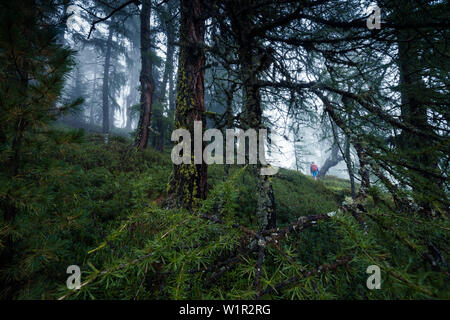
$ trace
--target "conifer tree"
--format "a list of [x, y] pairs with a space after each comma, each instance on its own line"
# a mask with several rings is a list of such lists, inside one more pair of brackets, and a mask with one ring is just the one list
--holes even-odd
[[[177, 77], [177, 91], [174, 129], [187, 129], [191, 135], [191, 146], [192, 154], [194, 149], [194, 121], [202, 121], [202, 136], [206, 125], [204, 94], [205, 55], [203, 45], [205, 30], [205, 13], [203, 0], [197, 0], [191, 1], [181, 0], [180, 6], [181, 15], [180, 20], [180, 42]], [[194, 163], [194, 156], [192, 155], [190, 164], [184, 164], [174, 165], [172, 175], [168, 186], [169, 192], [173, 193], [176, 204], [186, 208], [197, 208], [200, 200], [205, 199], [207, 191], [207, 166], [202, 159], [196, 159], [202, 163]], [[204, 145], [202, 137], [196, 138], [201, 139], [202, 149]]]
[[[60, 21], [55, 22], [52, 18], [55, 14], [55, 1], [43, 1], [26, 0], [0, 2], [0, 107], [1, 111], [0, 116], [0, 131], [2, 179], [0, 194], [0, 206], [2, 221], [8, 230], [13, 229], [20, 215], [24, 214], [23, 205], [16, 192], [21, 182], [21, 177], [29, 172], [29, 164], [34, 162], [40, 155], [39, 142], [42, 137], [49, 139], [47, 125], [53, 120], [76, 107], [82, 100], [77, 100], [72, 103], [66, 103], [59, 98], [67, 75], [73, 65], [73, 52], [57, 43], [57, 39]], [[0, 253], [2, 288], [13, 288], [18, 284], [4, 272], [13, 261], [17, 248], [17, 237], [7, 233]], [[23, 152], [31, 149], [35, 148], [35, 153]]]
[[140, 103], [140, 114], [136, 137], [135, 144], [139, 150], [146, 149], [148, 142], [153, 100], [154, 84], [152, 72], [151, 40], [150, 27], [151, 5], [151, 0], [143, 0], [140, 15], [140, 35], [141, 57], [140, 88], [141, 92]]

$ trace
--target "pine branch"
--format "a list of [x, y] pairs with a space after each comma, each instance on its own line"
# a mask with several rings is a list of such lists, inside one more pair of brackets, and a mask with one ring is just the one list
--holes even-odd
[[288, 280], [280, 282], [272, 287], [269, 287], [262, 291], [261, 296], [272, 293], [279, 293], [283, 289], [287, 287], [299, 285], [299, 281], [317, 274], [325, 272], [332, 271], [336, 270], [338, 267], [346, 265], [354, 258], [351, 256], [346, 256], [348, 257], [343, 257], [336, 259], [336, 262], [331, 264], [325, 264], [321, 265], [317, 268], [309, 271], [299, 271], [302, 273], [302, 277], [298, 276], [293, 277]]

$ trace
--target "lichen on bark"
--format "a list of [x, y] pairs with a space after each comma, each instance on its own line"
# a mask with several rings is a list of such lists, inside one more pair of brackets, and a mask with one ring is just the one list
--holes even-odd
[[[194, 121], [202, 121], [202, 136], [206, 125], [204, 97], [204, 78], [205, 54], [203, 48], [202, 49], [205, 30], [205, 22], [203, 14], [203, 5], [201, 0], [188, 1], [182, 0], [180, 4], [181, 8], [180, 35], [180, 46], [178, 68], [177, 92], [174, 129], [178, 129], [182, 128], [188, 130], [193, 138], [194, 136]], [[169, 181], [168, 190], [172, 197], [175, 206], [191, 209], [198, 207], [200, 200], [205, 199], [207, 190], [207, 165], [203, 162], [200, 164], [194, 164], [194, 159], [192, 156], [190, 164], [184, 164], [174, 165], [173, 172]], [[191, 139], [191, 150], [194, 150], [194, 139]], [[202, 140], [202, 151], [204, 144]]]

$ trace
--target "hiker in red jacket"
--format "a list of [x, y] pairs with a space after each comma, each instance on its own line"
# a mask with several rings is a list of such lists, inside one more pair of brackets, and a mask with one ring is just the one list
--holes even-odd
[[319, 170], [317, 165], [313, 162], [311, 164], [310, 171], [312, 174], [315, 180], [317, 180], [317, 175], [319, 174]]

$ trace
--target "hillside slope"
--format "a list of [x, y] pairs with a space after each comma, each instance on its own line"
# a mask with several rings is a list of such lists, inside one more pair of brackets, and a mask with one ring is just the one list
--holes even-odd
[[[22, 250], [14, 253], [14, 259], [5, 274], [14, 281], [15, 286], [4, 286], [2, 296], [18, 298], [73, 298], [206, 299], [231, 299], [254, 298], [257, 293], [267, 298], [319, 299], [324, 298], [394, 298], [401, 294], [412, 297], [440, 297], [445, 290], [444, 280], [417, 262], [406, 262], [400, 253], [396, 258], [377, 234], [383, 230], [363, 231], [352, 217], [341, 213], [331, 218], [326, 213], [336, 211], [350, 191], [347, 181], [331, 177], [318, 182], [298, 172], [283, 169], [273, 178], [279, 230], [266, 236], [262, 263], [256, 240], [257, 223], [254, 216], [256, 184], [246, 167], [231, 168], [229, 177], [224, 182], [222, 166], [211, 166], [209, 170], [210, 194], [197, 212], [165, 208], [166, 189], [172, 166], [169, 155], [149, 150], [139, 153], [132, 151], [130, 140], [113, 135], [108, 144], [104, 144], [102, 136], [69, 130], [63, 131], [55, 130], [53, 144], [40, 151], [40, 157], [31, 162], [25, 174], [12, 181], [1, 181], [0, 197], [11, 196], [20, 210], [17, 224], [1, 231], [2, 242], [12, 234]], [[371, 264], [381, 264], [389, 257], [394, 258], [388, 263], [402, 266], [409, 263], [409, 268], [384, 281], [384, 292], [367, 290], [365, 268]], [[78, 265], [82, 271], [82, 290], [70, 291], [66, 287], [68, 265]], [[426, 283], [418, 287], [414, 277], [427, 273]], [[407, 280], [398, 282], [396, 276]], [[33, 158], [33, 149], [27, 153]], [[312, 215], [320, 218], [311, 220]]]

